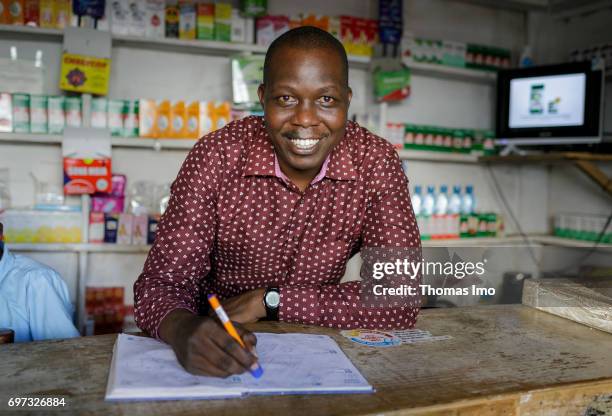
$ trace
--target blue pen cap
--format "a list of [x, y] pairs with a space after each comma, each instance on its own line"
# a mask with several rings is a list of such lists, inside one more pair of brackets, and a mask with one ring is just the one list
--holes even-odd
[[259, 378], [263, 375], [263, 369], [259, 364], [255, 370], [250, 370], [250, 372], [254, 378], [258, 379]]

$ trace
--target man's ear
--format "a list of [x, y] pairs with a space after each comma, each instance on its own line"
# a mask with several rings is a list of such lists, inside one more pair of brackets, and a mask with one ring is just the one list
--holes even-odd
[[347, 107], [351, 106], [350, 105], [350, 103], [352, 99], [352, 90], [349, 86], [348, 89], [348, 94], [347, 92], [348, 103]]
[[262, 108], [264, 108], [264, 104], [265, 88], [264, 84], [260, 84], [257, 91], [258, 96], [260, 104], [261, 104]]

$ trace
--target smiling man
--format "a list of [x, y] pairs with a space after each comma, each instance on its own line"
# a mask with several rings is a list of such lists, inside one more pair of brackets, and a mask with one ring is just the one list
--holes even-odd
[[[389, 143], [347, 119], [352, 93], [348, 83], [348, 67], [345, 49], [331, 34], [312, 27], [302, 27], [287, 32], [272, 43], [266, 55], [263, 81], [258, 94], [266, 116], [244, 118], [202, 138], [188, 155], [172, 187], [171, 200], [159, 226], [157, 238], [135, 287], [136, 321], [142, 329], [170, 344], [184, 368], [193, 373], [220, 376], [243, 372], [255, 363], [255, 355], [242, 349], [208, 313], [206, 294], [217, 293], [231, 319], [239, 324], [266, 319], [341, 328], [409, 328], [415, 323], [418, 307], [415, 303], [391, 302], [383, 305], [371, 302], [360, 281], [340, 283], [350, 256], [369, 248], [420, 248], [420, 237], [410, 203], [406, 178], [395, 150]], [[250, 349], [255, 343], [255, 336], [237, 325]]]

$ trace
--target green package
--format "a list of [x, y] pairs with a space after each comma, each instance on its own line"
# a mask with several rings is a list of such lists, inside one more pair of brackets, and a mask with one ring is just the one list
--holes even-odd
[[241, 0], [241, 9], [245, 16], [252, 17], [260, 17], [266, 14], [267, 6], [267, 0]]
[[224, 41], [228, 42], [231, 41], [231, 29], [232, 5], [227, 3], [215, 3], [215, 15], [214, 19], [215, 29], [215, 39], [220, 41]]
[[63, 134], [65, 123], [65, 119], [64, 96], [50, 96], [47, 103], [48, 111], [48, 134]]
[[139, 137], [139, 100], [131, 100], [124, 103], [125, 115], [123, 133], [124, 137]]
[[400, 101], [408, 97], [410, 93], [410, 88], [411, 74], [410, 69], [405, 67], [395, 70], [385, 70], [379, 69], [374, 72], [373, 76], [375, 97], [377, 101]]
[[109, 100], [108, 105], [108, 127], [112, 136], [122, 136], [124, 133], [124, 123], [126, 111], [126, 102], [123, 100]]
[[17, 93], [12, 95], [13, 111], [13, 131], [16, 133], [30, 133], [30, 98], [29, 94], [23, 94]]
[[30, 133], [37, 133], [48, 134], [48, 116], [47, 107], [48, 97], [44, 95], [30, 95]]

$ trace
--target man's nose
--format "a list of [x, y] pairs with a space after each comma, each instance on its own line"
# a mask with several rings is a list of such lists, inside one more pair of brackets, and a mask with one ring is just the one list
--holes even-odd
[[296, 111], [294, 117], [294, 124], [306, 128], [320, 124], [319, 123], [317, 112], [314, 103], [307, 101], [302, 101], [296, 106]]

